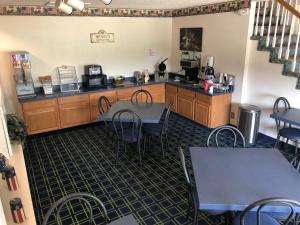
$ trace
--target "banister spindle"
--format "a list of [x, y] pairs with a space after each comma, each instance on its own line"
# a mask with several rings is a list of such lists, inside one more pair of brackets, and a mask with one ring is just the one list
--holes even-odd
[[290, 47], [292, 35], [294, 31], [295, 21], [295, 17], [296, 16], [292, 15], [292, 18], [290, 30], [288, 40], [287, 48], [285, 56], [285, 59], [288, 60], [289, 58], [290, 51]]
[[266, 41], [266, 45], [268, 48], [270, 41], [270, 36], [272, 21], [273, 16], [273, 12], [274, 4], [275, 0], [272, 0], [271, 7], [270, 15], [269, 19], [268, 32]]
[[295, 72], [297, 59], [297, 56], [299, 48], [298, 48], [300, 36], [300, 26], [298, 25], [299, 26], [298, 29], [298, 33], [297, 37], [295, 50], [294, 55], [294, 57], [292, 65], [292, 72]]
[[[286, 23], [287, 15], [289, 13], [285, 13], [284, 15], [284, 19], [283, 24], [281, 37], [280, 46], [278, 53], [278, 59], [281, 59], [282, 55], [283, 48], [283, 44], [285, 32]], [[285, 11], [287, 11], [286, 9]]]
[[256, 37], [258, 33], [258, 24], [259, 20], [260, 6], [260, 2], [259, 0], [258, 5], [256, 19], [256, 24], [254, 34]]
[[264, 8], [262, 21], [260, 33], [260, 36], [263, 36], [264, 31], [264, 27], [265, 19], [266, 9], [268, 5], [268, 1], [265, 1], [264, 4]]
[[275, 29], [274, 31], [273, 40], [272, 47], [275, 47], [276, 46], [277, 36], [276, 37], [277, 33], [279, 20], [280, 15], [279, 17], [280, 13], [280, 8], [281, 8], [280, 4], [277, 4], [276, 19]]

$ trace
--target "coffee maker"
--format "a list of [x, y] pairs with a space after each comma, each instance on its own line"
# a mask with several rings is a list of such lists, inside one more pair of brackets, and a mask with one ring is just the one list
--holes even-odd
[[180, 64], [182, 68], [185, 72], [185, 81], [189, 82], [194, 83], [198, 81], [199, 67], [199, 61], [197, 60], [182, 60], [181, 59]]
[[206, 77], [206, 79], [209, 79], [214, 78], [214, 67], [213, 69], [214, 63], [214, 57], [212, 56], [208, 56], [206, 59], [206, 65], [204, 73]]

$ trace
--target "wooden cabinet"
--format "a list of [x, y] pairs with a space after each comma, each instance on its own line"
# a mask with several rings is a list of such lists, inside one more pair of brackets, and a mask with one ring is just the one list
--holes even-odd
[[194, 110], [195, 92], [193, 91], [182, 88], [178, 88], [178, 92], [177, 109], [177, 113], [192, 120], [194, 119]]
[[[98, 102], [99, 97], [103, 95], [107, 97], [111, 103], [122, 100], [130, 101], [132, 93], [142, 88], [140, 87], [133, 87], [119, 90], [103, 91], [96, 93], [87, 94], [36, 101], [22, 103], [23, 114], [27, 128], [28, 134], [35, 134], [88, 123], [97, 121], [99, 119]], [[184, 88], [179, 88], [174, 84], [166, 84], [158, 84], [143, 86], [142, 89], [149, 91], [153, 98], [153, 102], [166, 103], [173, 102], [173, 106], [172, 110], [177, 113], [210, 128], [228, 124], [229, 118], [231, 98], [231, 94], [224, 94], [216, 96], [211, 96], [197, 92]], [[141, 101], [144, 101], [141, 96]]]
[[117, 91], [117, 100], [120, 101], [130, 101], [131, 99], [132, 94], [136, 91], [142, 89], [139, 87], [135, 87], [126, 89], [118, 90]]
[[177, 112], [177, 90], [178, 88], [176, 86], [168, 84], [166, 84], [165, 89], [165, 103], [168, 104], [171, 102], [173, 102], [172, 110], [173, 112]]
[[116, 95], [116, 91], [109, 91], [105, 92], [95, 93], [89, 95], [90, 101], [91, 120], [92, 122], [94, 121], [98, 121], [98, 120], [100, 116], [98, 106], [98, 101], [101, 96], [106, 96], [109, 100], [111, 104], [115, 103], [117, 99]]
[[198, 93], [196, 93], [195, 105], [195, 109], [194, 120], [199, 123], [210, 128], [214, 128], [220, 126], [228, 124], [229, 122], [230, 105], [231, 101], [231, 94], [224, 94], [217, 96], [209, 96], [204, 94]]
[[58, 98], [60, 121], [61, 128], [64, 128], [82, 124], [89, 123], [91, 119], [90, 109], [89, 96], [88, 94], [84, 94], [86, 95], [82, 95], [66, 97]]
[[28, 134], [32, 134], [44, 132], [59, 129], [60, 127], [59, 118], [59, 114], [57, 104], [57, 99], [52, 99], [48, 100], [44, 100], [31, 102], [26, 102], [22, 104], [22, 107], [24, 119], [27, 127], [27, 130]]
[[[158, 103], [164, 103], [165, 101], [165, 84], [163, 83], [164, 84], [151, 85], [142, 87], [143, 90], [147, 90], [151, 95], [153, 99], [153, 102]], [[142, 96], [142, 101], [146, 101], [145, 96]]]

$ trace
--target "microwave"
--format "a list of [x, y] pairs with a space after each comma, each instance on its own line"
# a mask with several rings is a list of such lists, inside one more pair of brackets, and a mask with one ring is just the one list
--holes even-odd
[[102, 67], [99, 65], [92, 64], [90, 65], [85, 65], [84, 68], [84, 74], [90, 76], [95, 76], [102, 75]]
[[99, 75], [92, 75], [94, 76], [86, 75], [82, 75], [82, 83], [83, 87], [88, 88], [106, 88], [107, 86], [107, 76], [103, 74]]
[[183, 68], [192, 68], [199, 67], [199, 61], [195, 60], [181, 60], [180, 62], [180, 66]]

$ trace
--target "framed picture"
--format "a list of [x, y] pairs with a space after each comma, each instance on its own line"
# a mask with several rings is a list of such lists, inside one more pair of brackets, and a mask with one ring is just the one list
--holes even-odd
[[193, 51], [202, 52], [202, 37], [203, 29], [201, 28], [180, 28], [180, 50], [185, 51]]

